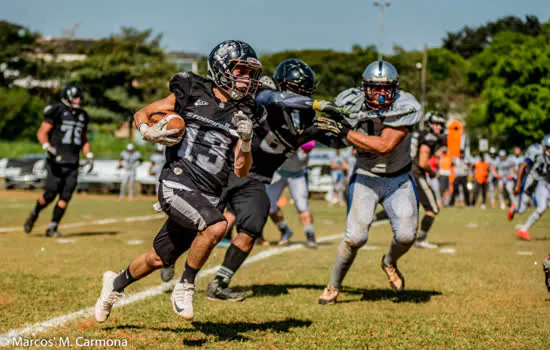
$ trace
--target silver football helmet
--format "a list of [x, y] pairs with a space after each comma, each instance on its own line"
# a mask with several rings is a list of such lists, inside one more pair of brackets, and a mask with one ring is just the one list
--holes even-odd
[[395, 98], [395, 94], [399, 85], [399, 75], [395, 67], [387, 61], [379, 60], [368, 65], [364, 71], [363, 76], [363, 87], [367, 106], [371, 109], [385, 109], [391, 106]]

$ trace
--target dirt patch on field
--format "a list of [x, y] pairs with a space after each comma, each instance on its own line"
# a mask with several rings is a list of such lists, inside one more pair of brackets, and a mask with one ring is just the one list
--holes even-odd
[[8, 305], [12, 303], [12, 297], [10, 295], [4, 294], [0, 294], [0, 305]]

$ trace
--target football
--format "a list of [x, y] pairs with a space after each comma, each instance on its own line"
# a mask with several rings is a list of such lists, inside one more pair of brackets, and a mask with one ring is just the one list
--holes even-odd
[[180, 115], [173, 111], [159, 111], [152, 114], [149, 120], [149, 127], [157, 123], [161, 120], [168, 118], [168, 122], [165, 127], [166, 130], [176, 129], [180, 131], [170, 137], [183, 137], [185, 130], [185, 122]]

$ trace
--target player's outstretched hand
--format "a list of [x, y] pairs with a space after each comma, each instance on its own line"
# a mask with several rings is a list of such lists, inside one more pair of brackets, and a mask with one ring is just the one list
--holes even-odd
[[331, 119], [327, 117], [317, 116], [314, 120], [314, 125], [319, 129], [324, 131], [329, 132], [341, 137], [346, 137], [350, 130], [349, 128], [342, 123]]
[[181, 141], [182, 137], [169, 137], [179, 132], [180, 131], [176, 129], [168, 130], [163, 129], [169, 121], [166, 119], [162, 119], [157, 123], [152, 126], [150, 126], [145, 123], [140, 124], [139, 130], [145, 140], [153, 143], [157, 143], [162, 144], [168, 146], [173, 146], [177, 144]]
[[339, 107], [328, 101], [322, 100], [315, 100], [313, 104], [313, 109], [320, 112], [324, 113], [332, 117], [333, 119], [340, 120], [347, 116], [349, 113], [345, 110], [344, 109]]
[[237, 132], [241, 140], [245, 142], [250, 142], [252, 138], [253, 134], [253, 124], [251, 119], [245, 114], [241, 111], [239, 111], [234, 114], [234, 116], [237, 121]]

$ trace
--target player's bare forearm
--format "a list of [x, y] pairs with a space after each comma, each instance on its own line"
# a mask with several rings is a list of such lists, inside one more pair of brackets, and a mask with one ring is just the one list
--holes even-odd
[[53, 126], [54, 125], [46, 121], [43, 121], [40, 126], [38, 131], [37, 132], [37, 138], [40, 144], [43, 145], [49, 142], [48, 135]]
[[354, 145], [368, 152], [380, 154], [386, 154], [390, 152], [405, 138], [408, 133], [408, 129], [403, 127], [395, 128], [390, 128], [388, 127], [383, 130], [380, 136], [372, 136], [363, 134], [352, 130], [347, 134], [347, 140]]
[[91, 145], [89, 141], [87, 141], [83, 144], [82, 151], [84, 155], [89, 155], [87, 154], [91, 153]]
[[241, 148], [242, 141], [240, 139], [235, 147], [235, 151], [234, 172], [238, 178], [243, 177], [247, 175], [252, 165], [252, 152], [244, 152]]
[[431, 169], [429, 162], [430, 147], [424, 144], [422, 144], [419, 151], [418, 165], [423, 169], [426, 171], [430, 171]]
[[525, 170], [527, 167], [527, 163], [523, 162], [519, 167], [517, 177], [516, 184], [516, 188], [521, 188], [521, 186], [525, 172]]
[[173, 111], [175, 108], [176, 99], [174, 94], [170, 94], [169, 96], [161, 100], [158, 100], [152, 103], [138, 111], [134, 115], [134, 122], [136, 127], [142, 123], [148, 123], [151, 115], [159, 111], [166, 110]]

